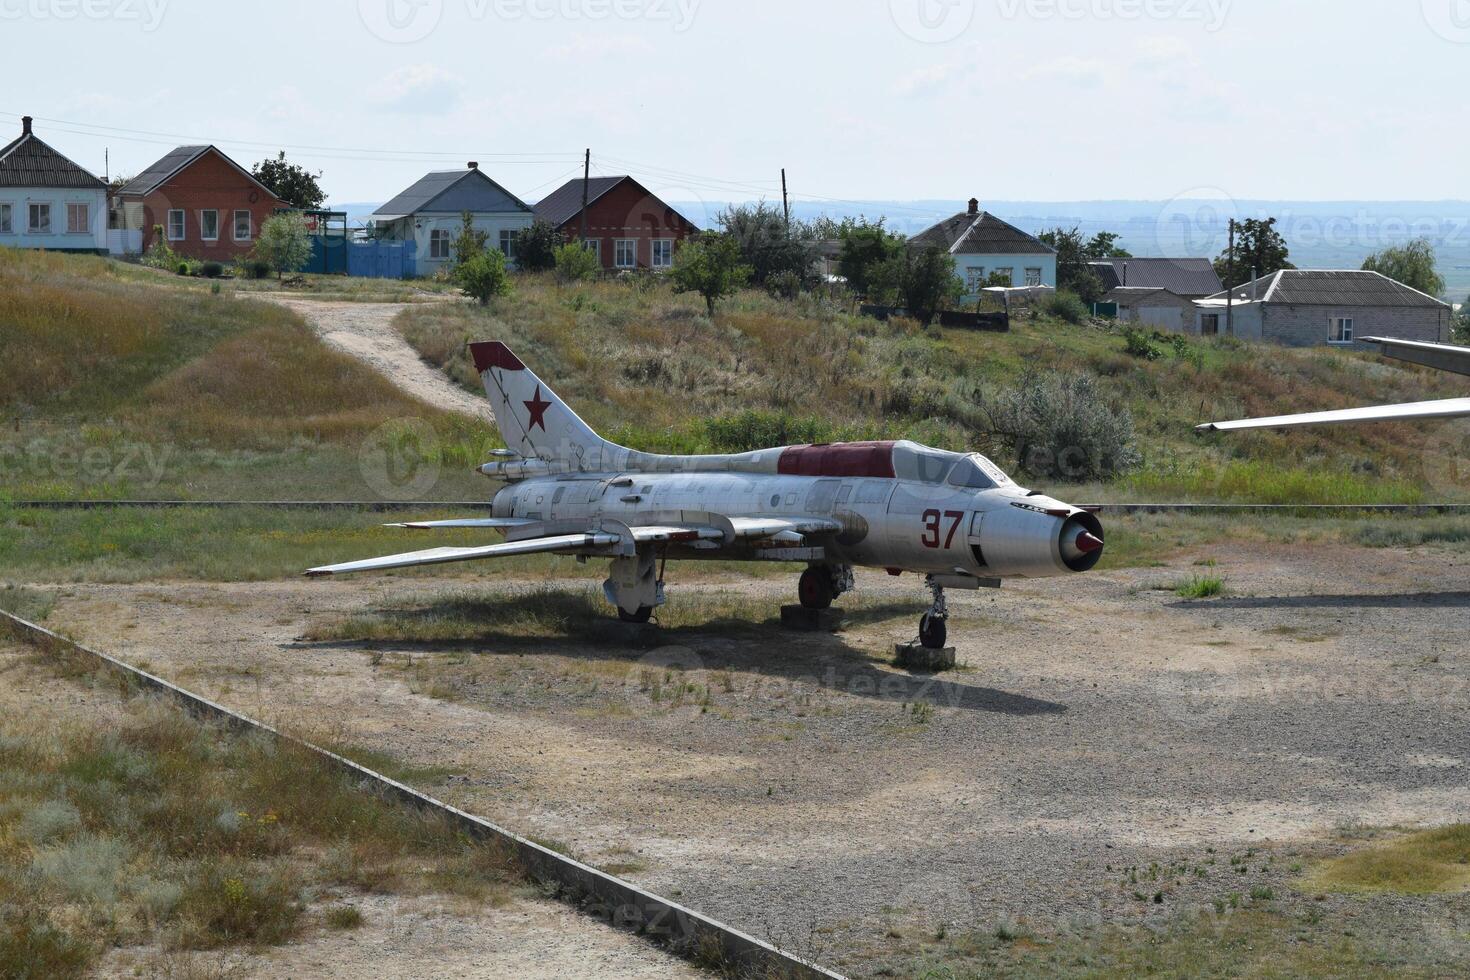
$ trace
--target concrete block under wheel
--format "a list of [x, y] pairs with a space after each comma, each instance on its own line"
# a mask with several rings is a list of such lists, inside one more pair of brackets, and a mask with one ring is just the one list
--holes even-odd
[[934, 672], [952, 670], [956, 665], [956, 648], [952, 647], [933, 649], [925, 647], [918, 643], [901, 643], [895, 645], [895, 656], [897, 665], [913, 670]]
[[801, 631], [814, 632], [834, 632], [840, 629], [843, 623], [844, 615], [843, 610], [834, 608], [822, 609], [811, 609], [798, 605], [781, 606], [781, 623], [784, 628]]

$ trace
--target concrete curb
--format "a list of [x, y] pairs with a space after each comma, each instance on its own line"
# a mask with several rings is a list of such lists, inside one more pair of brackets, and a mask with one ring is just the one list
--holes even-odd
[[787, 980], [844, 980], [837, 974], [733, 928], [540, 845], [492, 823], [437, 800], [341, 756], [288, 735], [158, 677], [0, 609], [0, 627], [25, 643], [49, 652], [64, 651], [91, 657], [105, 670], [140, 688], [168, 697], [193, 716], [241, 732], [262, 733], [314, 753], [358, 782], [358, 786], [385, 798], [442, 815], [471, 839], [504, 847], [532, 881], [552, 887], [560, 899], [614, 927], [633, 932], [697, 964], [733, 967], [737, 975]]

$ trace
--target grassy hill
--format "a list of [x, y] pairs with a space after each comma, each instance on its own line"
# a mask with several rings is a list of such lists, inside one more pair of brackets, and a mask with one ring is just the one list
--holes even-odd
[[1324, 349], [1294, 350], [1229, 341], [1156, 340], [1157, 360], [1130, 355], [1114, 325], [1076, 325], [1045, 315], [1016, 320], [1009, 334], [928, 328], [906, 320], [884, 325], [822, 298], [807, 296], [791, 303], [750, 290], [727, 302], [710, 321], [697, 297], [675, 296], [662, 284], [599, 283], [564, 287], [545, 277], [521, 277], [513, 295], [482, 309], [460, 304], [409, 308], [398, 326], [422, 354], [472, 391], [481, 389], [463, 346], [468, 339], [503, 339], [601, 432], [639, 449], [718, 452], [789, 440], [906, 437], [953, 449], [978, 448], [1016, 469], [1013, 448], [995, 428], [987, 408], [1031, 372], [1094, 377], [1107, 403], [1131, 413], [1143, 464], [1105, 485], [1062, 488], [1096, 500], [1213, 500], [1270, 502], [1400, 502], [1467, 497], [1470, 480], [1456, 454], [1467, 443], [1465, 423], [1396, 424], [1198, 438], [1192, 426], [1213, 419], [1463, 395], [1461, 380], [1363, 354]]

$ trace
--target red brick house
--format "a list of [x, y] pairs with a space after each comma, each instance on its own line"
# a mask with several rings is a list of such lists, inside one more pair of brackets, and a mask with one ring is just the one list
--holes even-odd
[[[605, 270], [640, 269], [664, 270], [672, 266], [674, 251], [683, 240], [700, 232], [696, 226], [629, 176], [591, 177], [586, 186], [587, 210], [585, 245], [597, 252]], [[584, 192], [584, 181], [575, 178], [538, 203], [533, 210], [537, 218], [554, 226], [570, 241], [583, 239], [582, 203]]]
[[144, 252], [153, 245], [156, 227], [162, 227], [172, 249], [191, 258], [227, 262], [251, 251], [262, 223], [278, 209], [289, 207], [249, 173], [214, 146], [184, 146], [175, 149], [124, 186], [116, 195], [115, 207], [120, 228], [141, 231]]

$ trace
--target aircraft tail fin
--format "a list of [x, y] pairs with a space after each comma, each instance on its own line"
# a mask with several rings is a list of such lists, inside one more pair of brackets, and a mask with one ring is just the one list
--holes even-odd
[[544, 382], [538, 377], [502, 342], [470, 343], [470, 352], [494, 411], [496, 421], [507, 447], [525, 457], [569, 464], [585, 469], [584, 462], [596, 466], [605, 448], [614, 447], [599, 436]]

